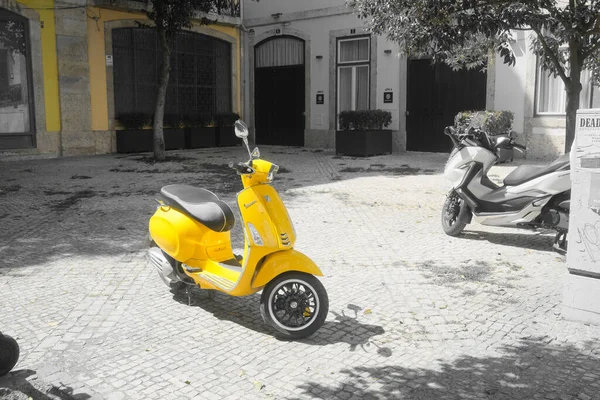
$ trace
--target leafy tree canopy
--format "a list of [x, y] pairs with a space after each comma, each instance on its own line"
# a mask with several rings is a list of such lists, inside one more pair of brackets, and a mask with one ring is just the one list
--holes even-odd
[[25, 54], [26, 49], [25, 32], [25, 26], [22, 22], [10, 20], [0, 20], [0, 47], [7, 50], [12, 53]]
[[576, 45], [578, 54], [577, 61], [586, 66], [595, 64], [600, 44], [600, 0], [589, 0], [554, 1], [549, 0], [512, 1], [497, 0], [349, 0], [348, 5], [354, 8], [359, 17], [368, 20], [368, 25], [374, 33], [387, 36], [392, 40], [400, 44], [404, 51], [413, 56], [425, 56], [444, 61], [456, 68], [483, 68], [490, 50], [496, 50], [510, 66], [515, 63], [515, 55], [510, 44], [514, 39], [511, 31], [531, 28], [535, 33], [532, 44], [534, 52], [541, 57], [544, 68], [559, 76], [566, 73], [566, 66], [569, 56], [566, 46]]
[[373, 33], [386, 36], [391, 40], [397, 42], [408, 55], [430, 57], [435, 61], [442, 60], [455, 69], [466, 68], [485, 68], [488, 55], [495, 50], [507, 65], [515, 65], [516, 57], [511, 45], [514, 30], [528, 30], [533, 32], [531, 44], [533, 52], [538, 56], [542, 67], [563, 80], [567, 96], [566, 119], [567, 119], [565, 151], [569, 151], [574, 136], [576, 111], [579, 107], [579, 94], [581, 90], [581, 70], [586, 69], [592, 70], [594, 80], [600, 84], [600, 0], [538, 0], [518, 1], [496, 0], [348, 0], [348, 5], [354, 9], [359, 17], [366, 20]]

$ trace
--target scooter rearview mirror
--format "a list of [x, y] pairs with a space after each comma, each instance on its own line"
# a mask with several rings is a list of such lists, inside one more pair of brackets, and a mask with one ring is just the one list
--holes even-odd
[[248, 137], [248, 128], [246, 124], [241, 120], [237, 120], [234, 124], [235, 135], [239, 138], [243, 139]]

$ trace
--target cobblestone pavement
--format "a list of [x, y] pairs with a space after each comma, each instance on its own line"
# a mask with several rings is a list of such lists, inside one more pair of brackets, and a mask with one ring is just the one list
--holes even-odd
[[[440, 228], [440, 208], [449, 185], [441, 173], [447, 155], [413, 153], [359, 159], [335, 156], [331, 153], [265, 146], [262, 155], [283, 167], [275, 183], [289, 209], [298, 234], [297, 248], [313, 258], [326, 274], [322, 279], [330, 297], [330, 315], [316, 335], [298, 342], [281, 341], [261, 321], [258, 295], [236, 299], [219, 293], [213, 297], [199, 290], [189, 297], [169, 292], [153, 269], [146, 265], [144, 244], [148, 220], [155, 208], [153, 196], [164, 184], [184, 182], [212, 189], [231, 204], [240, 185], [225, 163], [245, 158], [243, 148], [215, 149], [169, 153], [170, 162], [154, 164], [139, 155], [129, 155], [0, 162], [0, 329], [18, 339], [22, 356], [13, 374], [0, 379], [0, 398], [83, 399], [435, 399], [600, 399], [600, 327], [564, 321], [561, 317], [562, 284], [566, 270], [564, 258], [551, 251], [552, 235], [470, 225], [460, 238], [447, 237]], [[509, 164], [493, 170], [498, 180], [515, 166]], [[237, 225], [233, 242], [241, 248], [242, 235]]]

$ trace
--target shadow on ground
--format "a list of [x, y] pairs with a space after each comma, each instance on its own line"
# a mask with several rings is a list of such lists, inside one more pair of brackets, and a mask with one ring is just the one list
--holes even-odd
[[[483, 260], [471, 259], [449, 264], [442, 261], [430, 260], [426, 260], [418, 262], [410, 263], [409, 267], [416, 269], [430, 282], [435, 285], [461, 290], [463, 291], [463, 295], [474, 295], [483, 289], [479, 284], [486, 284], [491, 285], [495, 292], [502, 292], [506, 289], [519, 289], [518, 282], [522, 279], [527, 278], [529, 275], [525, 273], [522, 266], [511, 262], [494, 260], [493, 256], [488, 260]], [[504, 301], [512, 301], [508, 299]]]
[[333, 386], [319, 385], [307, 383], [300, 386], [305, 398], [322, 399], [346, 398], [367, 399], [548, 399], [598, 399], [600, 391], [600, 350], [597, 343], [586, 343], [582, 349], [571, 346], [563, 346], [548, 344], [548, 338], [525, 340], [514, 346], [500, 348], [501, 355], [494, 357], [479, 357], [463, 356], [450, 363], [445, 363], [427, 368], [410, 368], [397, 365], [386, 365], [379, 367], [360, 367], [341, 370], [341, 374], [345, 376], [342, 383]]
[[553, 252], [554, 234], [509, 233], [488, 232], [472, 230], [468, 230], [463, 232], [458, 238], [473, 240], [481, 240], [496, 244], [514, 247], [529, 249], [538, 251]]
[[[186, 305], [200, 308], [212, 314], [220, 320], [226, 320], [257, 332], [274, 336], [281, 340], [286, 340], [286, 338], [278, 335], [276, 331], [264, 323], [260, 311], [260, 293], [243, 297], [234, 297], [218, 292], [192, 288], [189, 294], [186, 290], [178, 291], [172, 291], [174, 300]], [[354, 312], [355, 316], [347, 316], [345, 311], [338, 312], [329, 310], [329, 318], [317, 332], [310, 337], [300, 340], [303, 344], [322, 346], [338, 343], [347, 343], [351, 352], [359, 348], [363, 349], [374, 344], [371, 340], [374, 336], [385, 334], [385, 330], [381, 326], [366, 324], [359, 321], [356, 309], [363, 309], [353, 305], [348, 305], [348, 309]], [[388, 357], [392, 354], [390, 348], [378, 348], [378, 353], [383, 356]], [[333, 315], [335, 320], [329, 319]]]
[[19, 400], [23, 399], [42, 400], [83, 400], [91, 398], [89, 394], [81, 393], [75, 394], [73, 388], [66, 386], [57, 387], [41, 381], [37, 376], [35, 371], [29, 370], [17, 370], [0, 379], [0, 398], [7, 400]]
[[[238, 176], [227, 165], [229, 161], [247, 160], [247, 152], [240, 146], [224, 149], [207, 149], [167, 152], [167, 161], [157, 163], [147, 154], [133, 154], [3, 162], [0, 171], [0, 199], [3, 203], [0, 220], [3, 229], [0, 233], [0, 256], [3, 260], [4, 271], [27, 266], [42, 265], [69, 257], [89, 257], [120, 256], [139, 251], [144, 245], [148, 230], [148, 220], [156, 208], [155, 198], [163, 185], [184, 183], [211, 190], [229, 204], [239, 217], [235, 196], [242, 187]], [[393, 177], [431, 174], [443, 167], [443, 158], [434, 155], [428, 158], [407, 154], [398, 157], [386, 156], [369, 158], [339, 157], [332, 153], [296, 148], [267, 146], [261, 149], [265, 158], [281, 165], [275, 186], [286, 202], [294, 196], [293, 189], [318, 185], [365, 176], [383, 175]], [[243, 242], [243, 232], [239, 229], [232, 232], [234, 244]], [[325, 159], [328, 168], [317, 165]]]

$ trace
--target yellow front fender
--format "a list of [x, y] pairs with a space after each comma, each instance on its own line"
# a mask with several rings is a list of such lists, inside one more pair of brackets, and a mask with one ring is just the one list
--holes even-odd
[[265, 286], [274, 278], [286, 272], [293, 271], [303, 272], [317, 276], [323, 276], [323, 274], [316, 264], [307, 256], [295, 250], [285, 250], [273, 253], [267, 256], [255, 276], [252, 283], [252, 288], [259, 288]]

